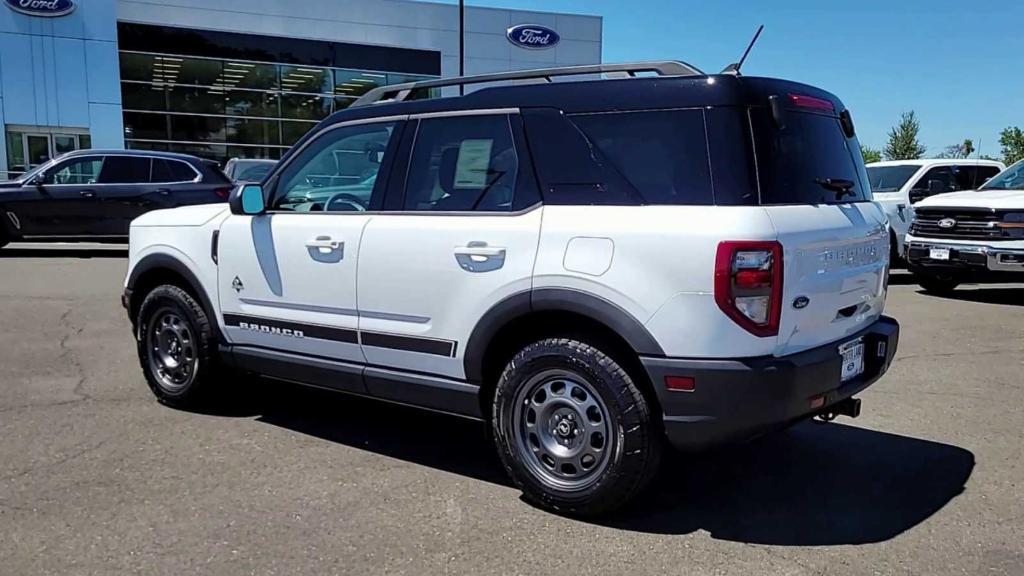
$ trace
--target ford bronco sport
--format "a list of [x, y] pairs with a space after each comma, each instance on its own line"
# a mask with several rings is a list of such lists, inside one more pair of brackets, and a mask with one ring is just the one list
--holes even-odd
[[[430, 81], [379, 88], [326, 120], [299, 141], [262, 184], [236, 188], [227, 207], [201, 206], [150, 213], [133, 222], [129, 268], [123, 300], [134, 326], [143, 373], [156, 397], [170, 406], [192, 406], [217, 387], [224, 368], [458, 414], [487, 421], [507, 472], [531, 501], [571, 514], [599, 514], [621, 505], [641, 490], [657, 469], [664, 440], [686, 451], [751, 438], [814, 416], [858, 415], [860, 403], [853, 397], [886, 372], [897, 349], [898, 323], [882, 315], [887, 291], [889, 239], [884, 212], [873, 203], [850, 114], [835, 96], [809, 85], [733, 74], [708, 75], [680, 62], [562, 68]], [[456, 84], [499, 83], [459, 97], [421, 99], [424, 92]]]

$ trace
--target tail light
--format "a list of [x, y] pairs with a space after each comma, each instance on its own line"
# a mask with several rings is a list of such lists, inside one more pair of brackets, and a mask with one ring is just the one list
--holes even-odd
[[715, 299], [720, 309], [742, 328], [759, 337], [777, 336], [780, 324], [783, 274], [783, 262], [782, 247], [778, 242], [746, 241], [727, 241], [719, 244], [716, 260], [715, 279]]
[[225, 200], [229, 198], [232, 188], [230, 187], [222, 187], [214, 189], [215, 195], [220, 198]]

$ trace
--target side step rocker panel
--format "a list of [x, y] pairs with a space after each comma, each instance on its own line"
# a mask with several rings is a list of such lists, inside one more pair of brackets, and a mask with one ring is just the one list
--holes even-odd
[[427, 375], [399, 371], [249, 346], [220, 346], [220, 353], [226, 364], [234, 368], [255, 373], [267, 377], [340, 392], [359, 395], [480, 420], [484, 418], [479, 405], [479, 387], [462, 381]]

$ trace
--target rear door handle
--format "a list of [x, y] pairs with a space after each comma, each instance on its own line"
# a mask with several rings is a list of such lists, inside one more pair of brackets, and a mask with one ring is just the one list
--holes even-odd
[[85, 191], [80, 191], [80, 195], [84, 198], [94, 198], [97, 196], [96, 195], [95, 191], [91, 190], [83, 190]]
[[155, 191], [161, 195], [166, 196], [170, 194], [170, 189], [162, 188]]
[[476, 273], [493, 271], [503, 267], [507, 253], [505, 248], [488, 246], [486, 242], [478, 241], [473, 241], [464, 246], [459, 246], [454, 249], [455, 258], [460, 267], [467, 271]]

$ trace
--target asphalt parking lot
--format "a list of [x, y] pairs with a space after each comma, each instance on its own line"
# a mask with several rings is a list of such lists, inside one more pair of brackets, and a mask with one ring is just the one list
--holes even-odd
[[479, 423], [280, 383], [235, 381], [237, 402], [198, 414], [159, 406], [147, 389], [138, 368], [128, 324], [117, 300], [127, 261], [122, 247], [13, 247], [0, 251], [0, 574], [548, 574], [1023, 574], [1024, 564], [1024, 286], [966, 287], [947, 298], [922, 295], [904, 274], [895, 274], [887, 311], [903, 323], [899, 359], [888, 376], [863, 394], [864, 415], [827, 424], [806, 423], [773, 437], [703, 455], [671, 457], [649, 495], [623, 514], [595, 523], [567, 519], [531, 508], [508, 483]]

